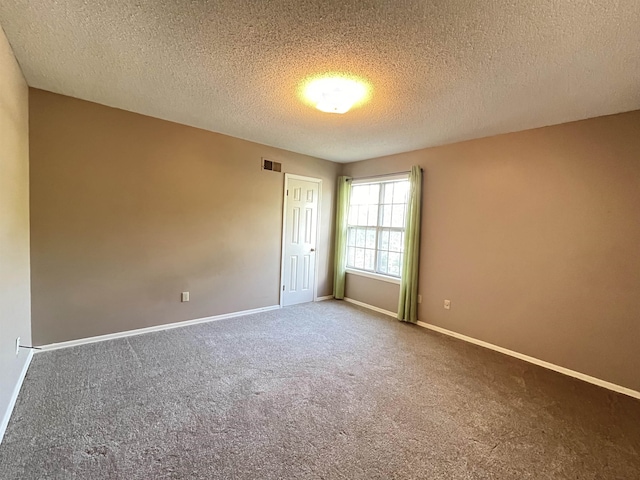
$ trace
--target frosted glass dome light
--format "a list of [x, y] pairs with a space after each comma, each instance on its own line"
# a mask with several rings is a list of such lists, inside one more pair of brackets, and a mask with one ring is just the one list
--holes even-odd
[[308, 101], [314, 105], [318, 110], [329, 113], [343, 114], [350, 110], [356, 103], [364, 99], [367, 94], [367, 86], [363, 83], [353, 79], [341, 77], [326, 77], [312, 80], [306, 86], [304, 90], [304, 95]]

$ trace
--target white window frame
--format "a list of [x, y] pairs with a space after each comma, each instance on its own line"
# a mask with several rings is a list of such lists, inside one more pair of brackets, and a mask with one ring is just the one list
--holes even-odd
[[382, 274], [371, 272], [367, 270], [356, 269], [348, 266], [345, 270], [348, 274], [370, 278], [381, 281], [399, 285], [401, 282], [401, 278]]
[[[407, 203], [405, 203], [405, 226], [401, 227], [387, 227], [381, 226], [382, 220], [383, 210], [381, 202], [383, 198], [383, 188], [380, 187], [378, 207], [378, 216], [376, 226], [352, 226], [351, 228], [376, 228], [375, 253], [376, 251], [374, 262], [377, 267], [379, 252], [378, 248], [379, 236], [381, 230], [406, 232], [406, 207]], [[350, 274], [371, 278], [391, 283], [397, 284], [401, 284], [402, 265], [401, 261], [400, 270], [400, 276], [396, 276], [358, 268], [347, 266], [345, 271]], [[399, 181], [408, 181], [408, 172], [402, 174], [386, 175], [382, 176], [358, 179], [352, 181], [350, 188], [358, 185], [391, 183]], [[348, 219], [350, 215], [347, 215], [347, 233], [350, 227]], [[349, 246], [347, 242], [346, 248], [348, 253]]]

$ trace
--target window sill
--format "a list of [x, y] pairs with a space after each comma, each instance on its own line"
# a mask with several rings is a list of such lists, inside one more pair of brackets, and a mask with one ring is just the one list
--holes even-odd
[[399, 285], [401, 282], [400, 278], [392, 277], [384, 275], [355, 269], [347, 268], [346, 273], [354, 275], [366, 277], [385, 282]]

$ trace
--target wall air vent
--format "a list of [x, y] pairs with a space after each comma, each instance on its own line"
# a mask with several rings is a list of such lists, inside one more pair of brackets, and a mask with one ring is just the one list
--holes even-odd
[[264, 158], [262, 158], [262, 169], [277, 172], [281, 172], [281, 163], [272, 161]]

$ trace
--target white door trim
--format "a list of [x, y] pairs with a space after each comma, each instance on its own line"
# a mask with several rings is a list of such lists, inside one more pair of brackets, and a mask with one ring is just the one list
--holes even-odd
[[313, 301], [317, 302], [319, 298], [317, 294], [318, 282], [318, 251], [321, 222], [322, 183], [322, 179], [294, 174], [289, 173], [285, 173], [284, 177], [283, 200], [282, 226], [281, 247], [281, 267], [279, 287], [279, 304], [282, 309], [283, 305], [283, 291], [284, 273], [285, 251], [287, 202], [288, 200], [287, 191], [289, 179], [295, 179], [318, 183], [318, 202], [317, 213], [316, 236], [316, 259], [314, 267], [314, 284]]
[[313, 177], [299, 175], [295, 174], [285, 173], [285, 191], [288, 179], [295, 179], [313, 182], [316, 183], [322, 184], [322, 179], [317, 178]]

